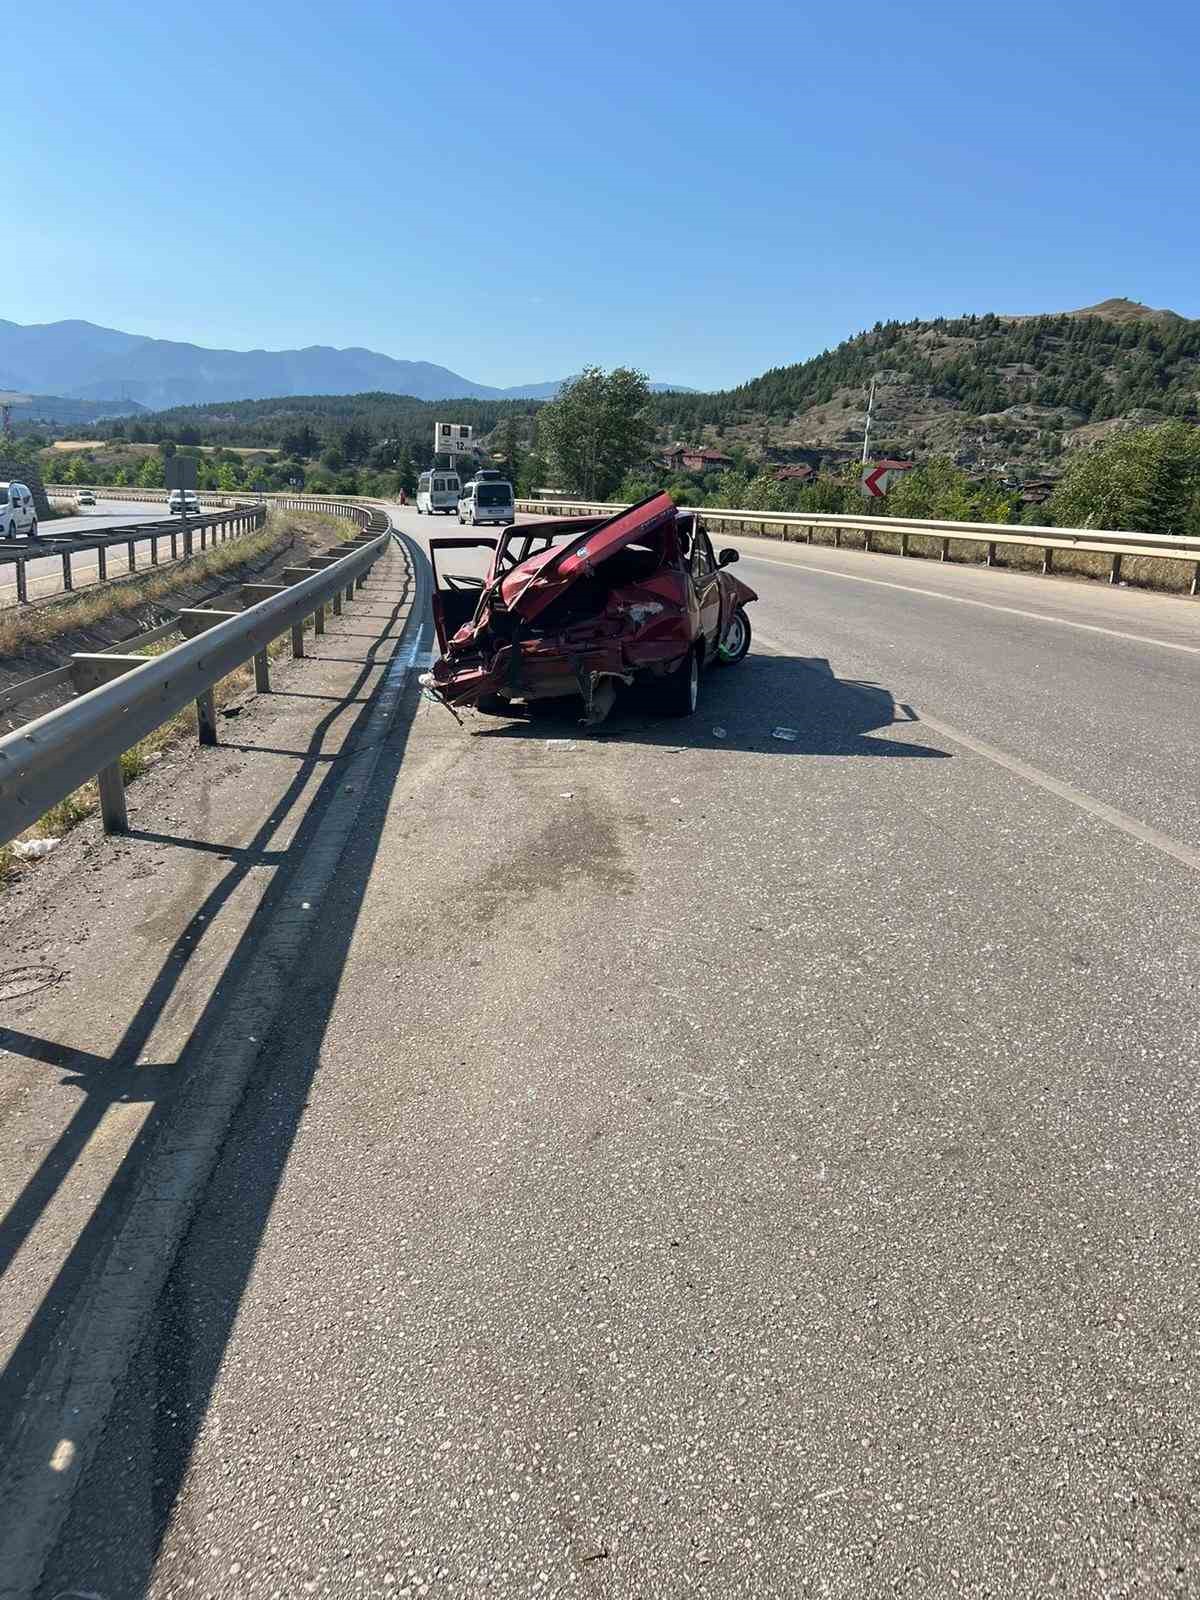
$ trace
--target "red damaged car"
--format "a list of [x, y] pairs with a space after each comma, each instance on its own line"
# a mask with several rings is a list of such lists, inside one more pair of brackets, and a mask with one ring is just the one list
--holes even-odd
[[[658, 494], [612, 516], [549, 520], [512, 527], [500, 539], [450, 538], [429, 541], [434, 577], [433, 613], [441, 655], [425, 682], [444, 703], [502, 715], [521, 715], [535, 702], [578, 695], [583, 701], [585, 723], [601, 722], [614, 702], [617, 683], [645, 685], [666, 713], [683, 716], [696, 709], [700, 671], [710, 662], [739, 662], [749, 650], [751, 633], [745, 605], [758, 597], [726, 569], [739, 558], [731, 548], [717, 556], [696, 514], [679, 512], [667, 494]], [[448, 563], [471, 565], [469, 551], [483, 575], [448, 571]]]

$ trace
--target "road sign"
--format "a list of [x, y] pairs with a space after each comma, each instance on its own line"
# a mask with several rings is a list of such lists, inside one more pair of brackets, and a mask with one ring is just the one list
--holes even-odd
[[864, 471], [861, 482], [862, 493], [868, 497], [883, 497], [886, 493], [893, 475], [892, 469], [881, 465], [871, 467]]
[[471, 425], [442, 422], [436, 422], [435, 427], [435, 437], [434, 446], [435, 454], [447, 454], [452, 456], [471, 452], [473, 448], [473, 430]]
[[190, 490], [194, 491], [197, 487], [197, 463], [195, 458], [175, 453], [166, 460], [164, 468], [165, 476], [165, 484], [168, 489]]

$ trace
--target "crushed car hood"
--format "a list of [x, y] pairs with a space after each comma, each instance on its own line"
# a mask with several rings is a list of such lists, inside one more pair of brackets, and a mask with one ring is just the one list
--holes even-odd
[[580, 533], [577, 539], [535, 555], [512, 570], [498, 584], [496, 597], [504, 609], [518, 613], [529, 622], [579, 579], [591, 575], [605, 561], [630, 544], [646, 538], [665, 523], [673, 523], [677, 511], [669, 495], [663, 493]]

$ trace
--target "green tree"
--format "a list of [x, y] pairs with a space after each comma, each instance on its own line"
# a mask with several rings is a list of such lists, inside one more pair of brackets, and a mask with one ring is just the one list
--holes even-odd
[[237, 490], [243, 486], [244, 475], [233, 462], [224, 461], [217, 470], [217, 486], [220, 490], [227, 491]]
[[301, 424], [287, 428], [280, 438], [280, 446], [285, 455], [300, 458], [311, 457], [316, 454], [320, 444], [320, 438], [310, 424], [306, 422]]
[[561, 389], [557, 398], [542, 410], [538, 418], [538, 447], [545, 453], [555, 487], [597, 499], [611, 496], [625, 474], [648, 456], [652, 436], [647, 375], [627, 368], [617, 368], [608, 374], [593, 365]]
[[162, 488], [165, 482], [164, 467], [162, 458], [155, 454], [146, 457], [137, 475], [137, 482], [139, 486], [149, 488]]
[[396, 474], [398, 487], [403, 489], [407, 496], [415, 496], [417, 485], [417, 473], [408, 447], [404, 446], [399, 451], [396, 463]]
[[1126, 430], [1072, 457], [1046, 508], [1057, 526], [1107, 528], [1161, 534], [1200, 533], [1200, 429], [1178, 419], [1147, 428]]
[[509, 416], [503, 422], [500, 435], [500, 451], [503, 457], [501, 469], [509, 482], [516, 486], [521, 476], [523, 454], [520, 448], [515, 418]]

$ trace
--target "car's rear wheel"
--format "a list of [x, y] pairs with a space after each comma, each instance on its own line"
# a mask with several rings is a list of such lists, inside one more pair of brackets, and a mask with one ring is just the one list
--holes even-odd
[[700, 668], [700, 659], [698, 650], [693, 650], [673, 672], [658, 681], [658, 703], [663, 713], [668, 716], [682, 717], [694, 714], [698, 703]]
[[741, 661], [749, 651], [751, 640], [751, 626], [744, 607], [737, 606], [719, 646], [717, 658], [721, 664], [735, 664]]

